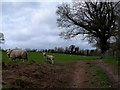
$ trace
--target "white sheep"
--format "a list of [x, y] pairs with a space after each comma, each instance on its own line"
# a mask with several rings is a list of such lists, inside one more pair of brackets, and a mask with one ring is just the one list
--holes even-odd
[[46, 60], [51, 60], [52, 65], [54, 62], [54, 56], [50, 55], [47, 55], [44, 51], [43, 55]]
[[16, 50], [8, 49], [7, 52], [8, 57], [13, 60], [17, 59], [15, 58], [23, 59], [27, 59], [28, 61], [27, 52], [26, 50]]

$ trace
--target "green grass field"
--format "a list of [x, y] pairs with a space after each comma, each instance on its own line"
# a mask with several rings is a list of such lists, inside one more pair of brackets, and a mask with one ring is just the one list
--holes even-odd
[[[74, 55], [65, 54], [53, 53], [49, 53], [47, 54], [54, 55], [55, 59], [56, 64], [57, 63], [61, 63], [72, 62], [80, 60], [100, 60], [96, 58], [99, 58], [96, 56], [88, 56]], [[26, 62], [44, 62], [44, 58], [42, 53], [38, 52], [28, 52], [28, 61]], [[109, 64], [113, 66], [116, 66], [118, 69], [118, 63], [119, 61], [115, 58], [106, 58], [102, 59], [104, 62]], [[11, 63], [14, 62], [7, 57], [7, 52], [3, 51], [2, 52], [2, 61], [6, 63]], [[17, 62], [21, 62], [21, 60], [16, 60]]]
[[[95, 60], [98, 58], [95, 56], [87, 56], [73, 55], [63, 54], [53, 53], [49, 53], [47, 54], [54, 55], [55, 59], [55, 62], [59, 62], [57, 63], [61, 62], [60, 63], [64, 62], [62, 63], [67, 62], [73, 62], [71, 61], [75, 62], [73, 61], [84, 60]], [[38, 52], [28, 52], [28, 59], [29, 61], [27, 62], [44, 62], [44, 59], [42, 53]], [[7, 54], [7, 53], [3, 51], [2, 54], [2, 61], [7, 62], [5, 63], [10, 62], [12, 61], [8, 59]], [[20, 61], [22, 60], [17, 60]]]

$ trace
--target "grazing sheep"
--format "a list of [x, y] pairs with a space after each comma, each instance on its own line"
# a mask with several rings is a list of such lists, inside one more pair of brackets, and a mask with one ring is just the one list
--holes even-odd
[[25, 50], [16, 50], [8, 49], [7, 52], [8, 57], [13, 60], [17, 59], [15, 58], [21, 59], [23, 59], [26, 60], [24, 59], [28, 60], [27, 53], [27, 51]]
[[43, 55], [45, 59], [50, 60], [51, 60], [51, 64], [55, 63], [54, 62], [54, 56], [50, 55], [47, 55], [44, 51]]

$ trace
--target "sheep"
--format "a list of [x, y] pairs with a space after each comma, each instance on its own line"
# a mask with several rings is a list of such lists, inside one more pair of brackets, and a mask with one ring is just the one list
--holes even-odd
[[46, 60], [51, 60], [51, 64], [55, 63], [54, 62], [54, 56], [50, 55], [47, 55], [44, 51], [43, 55]]
[[17, 59], [15, 58], [21, 59], [23, 59], [26, 60], [24, 59], [28, 60], [27, 53], [27, 51], [25, 50], [16, 50], [8, 49], [7, 52], [8, 58], [12, 59], [13, 60]]

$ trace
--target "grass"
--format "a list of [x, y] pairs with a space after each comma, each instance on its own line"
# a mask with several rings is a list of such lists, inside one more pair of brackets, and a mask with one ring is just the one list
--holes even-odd
[[111, 85], [109, 81], [108, 77], [100, 68], [95, 66], [96, 72], [96, 78], [95, 76], [96, 80], [100, 81], [98, 84], [102, 86], [100, 87], [107, 88], [109, 87], [110, 89]]
[[[74, 55], [65, 54], [53, 53], [48, 53], [48, 54], [56, 56], [55, 57], [55, 63], [63, 63], [72, 62], [80, 60], [97, 60], [98, 57], [96, 56], [88, 56]], [[44, 62], [44, 58], [42, 53], [38, 52], [28, 52], [28, 61], [24, 61], [27, 62], [34, 62], [32, 63], [37, 62]], [[119, 63], [119, 59], [118, 61], [115, 57], [109, 57], [111, 58], [106, 58], [102, 59], [104, 62], [110, 64], [111, 66], [116, 68], [117, 70], [119, 68], [118, 63]], [[23, 62], [20, 60], [16, 60], [13, 62], [12, 60], [8, 59], [7, 54], [5, 51], [2, 51], [2, 61], [6, 63]]]
[[87, 87], [91, 87], [92, 89], [92, 87], [97, 88], [111, 88], [111, 82], [110, 84], [107, 74], [106, 76], [106, 72], [105, 74], [102, 69], [92, 63], [88, 62], [86, 64], [87, 70], [85, 71], [89, 74], [87, 74], [87, 79], [89, 80], [86, 80], [86, 83]]
[[[96, 60], [97, 57], [95, 56], [88, 56], [74, 55], [63, 54], [55, 53], [49, 53], [47, 54], [54, 55], [55, 59], [55, 62], [59, 63], [72, 62], [80, 60]], [[28, 52], [28, 59], [29, 61], [27, 62], [44, 62], [44, 59], [42, 53], [38, 52]], [[9, 60], [7, 56], [7, 53], [3, 51], [2, 54], [2, 61], [8, 63], [12, 63], [12, 60]], [[21, 62], [21, 60], [17, 60], [17, 62]]]
[[109, 57], [111, 58], [105, 58], [102, 60], [106, 63], [117, 65], [119, 61], [114, 57]]
[[103, 61], [111, 66], [116, 69], [120, 68], [119, 64], [119, 60], [118, 60], [114, 57], [109, 57], [111, 58], [108, 57], [106, 58], [104, 58]]

